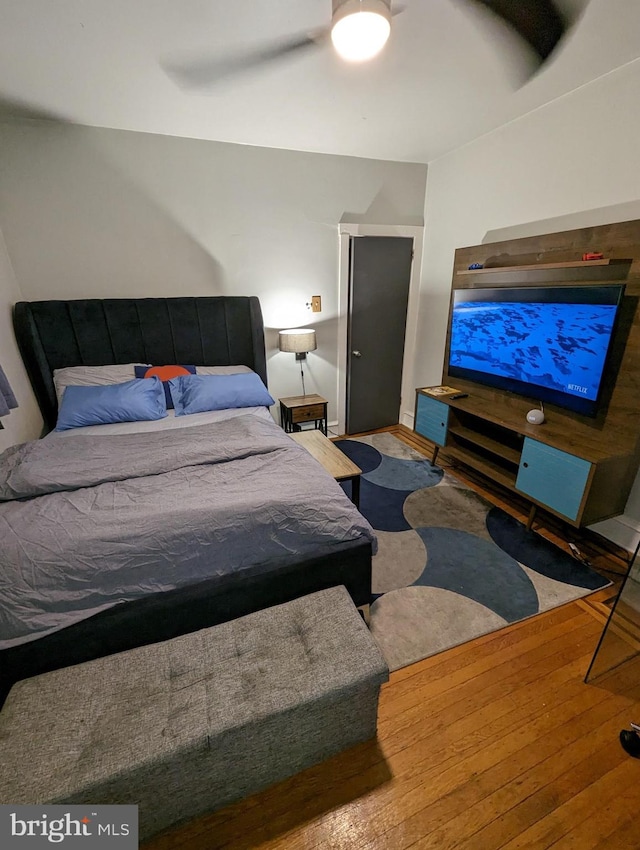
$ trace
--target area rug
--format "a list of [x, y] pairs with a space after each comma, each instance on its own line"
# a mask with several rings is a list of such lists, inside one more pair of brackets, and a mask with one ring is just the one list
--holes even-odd
[[584, 596], [609, 585], [609, 581], [523, 525], [391, 434], [384, 433], [334, 442], [361, 470], [360, 510], [376, 531], [379, 547], [373, 563], [373, 599], [370, 628], [392, 671], [464, 642]]

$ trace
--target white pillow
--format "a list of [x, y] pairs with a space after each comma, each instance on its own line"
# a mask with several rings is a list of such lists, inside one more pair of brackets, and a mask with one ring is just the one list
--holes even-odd
[[142, 363], [131, 364], [122, 364], [99, 366], [80, 366], [70, 367], [54, 370], [53, 379], [58, 402], [60, 407], [63, 393], [67, 386], [99, 386], [122, 383], [135, 378], [134, 365], [150, 365]]
[[252, 372], [253, 370], [246, 366], [242, 365], [231, 365], [227, 366], [196, 366], [196, 375], [225, 375]]

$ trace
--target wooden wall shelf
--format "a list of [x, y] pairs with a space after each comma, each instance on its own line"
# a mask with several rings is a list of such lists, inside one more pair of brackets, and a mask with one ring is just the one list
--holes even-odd
[[619, 265], [631, 265], [632, 259], [603, 258], [599, 260], [583, 261], [576, 261], [505, 266], [494, 266], [484, 267], [480, 269], [470, 269], [458, 271], [456, 275], [479, 275], [492, 273], [496, 273], [562, 269], [572, 269], [581, 270], [600, 266]]

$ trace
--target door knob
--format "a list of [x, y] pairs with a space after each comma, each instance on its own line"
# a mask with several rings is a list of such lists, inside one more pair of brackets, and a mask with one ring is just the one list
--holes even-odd
[[356, 350], [354, 350], [353, 352], [352, 350], [352, 355], [358, 358], [359, 358], [362, 356], [360, 351]]

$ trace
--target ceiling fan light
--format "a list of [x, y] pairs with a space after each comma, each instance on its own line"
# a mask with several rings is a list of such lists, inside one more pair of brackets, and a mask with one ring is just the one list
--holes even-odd
[[391, 16], [389, 3], [384, 0], [347, 0], [341, 4], [334, 1], [334, 11], [331, 35], [332, 41], [337, 52], [345, 61], [358, 62], [365, 61], [372, 58], [381, 51], [389, 37]]

